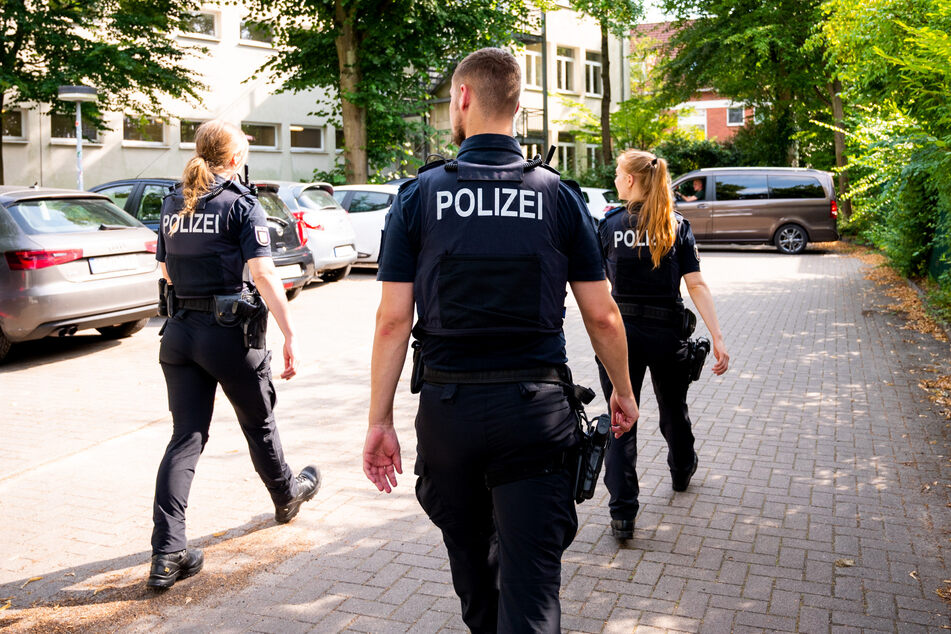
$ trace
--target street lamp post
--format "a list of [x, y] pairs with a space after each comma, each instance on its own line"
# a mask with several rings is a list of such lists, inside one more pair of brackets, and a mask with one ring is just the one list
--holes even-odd
[[84, 191], [82, 165], [82, 129], [81, 106], [81, 102], [94, 102], [97, 97], [97, 92], [95, 88], [84, 86], [60, 86], [58, 89], [58, 96], [60, 100], [71, 102], [75, 102], [76, 106], [75, 122], [76, 144], [77, 168], [77, 189]]

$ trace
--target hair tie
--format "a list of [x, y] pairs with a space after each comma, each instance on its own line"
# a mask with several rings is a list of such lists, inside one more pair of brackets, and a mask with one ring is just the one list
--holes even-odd
[[656, 156], [651, 160], [650, 164], [652, 168], [656, 168], [656, 167], [658, 163], [658, 159]]

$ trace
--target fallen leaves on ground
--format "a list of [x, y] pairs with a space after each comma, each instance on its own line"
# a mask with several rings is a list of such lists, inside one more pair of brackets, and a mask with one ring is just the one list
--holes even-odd
[[946, 418], [951, 419], [951, 375], [943, 375], [932, 379], [924, 379], [918, 382], [919, 387], [929, 393], [929, 399], [942, 408], [941, 412]]
[[852, 559], [848, 559], [842, 558], [844, 559], [837, 559], [834, 563], [836, 567], [851, 567], [855, 566], [855, 561]]

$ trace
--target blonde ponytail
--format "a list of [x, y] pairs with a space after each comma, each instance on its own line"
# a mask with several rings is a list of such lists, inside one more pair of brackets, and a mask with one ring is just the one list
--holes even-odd
[[677, 232], [677, 223], [673, 213], [673, 203], [666, 161], [647, 152], [630, 149], [618, 156], [618, 164], [624, 172], [634, 176], [635, 182], [645, 196], [643, 201], [628, 201], [627, 208], [630, 215], [637, 214], [637, 230], [639, 234], [646, 235], [654, 270], [658, 268], [661, 262], [674, 246]]
[[180, 213], [186, 215], [193, 214], [199, 198], [209, 192], [215, 181], [215, 173], [224, 170], [233, 155], [242, 150], [246, 152], [248, 145], [247, 138], [237, 125], [222, 120], [209, 120], [197, 128], [195, 136], [195, 146], [196, 154], [187, 163], [182, 176], [184, 205]]

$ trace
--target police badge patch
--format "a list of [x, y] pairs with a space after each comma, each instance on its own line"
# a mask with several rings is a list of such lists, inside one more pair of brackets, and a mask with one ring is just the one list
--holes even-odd
[[264, 246], [268, 246], [270, 242], [270, 238], [269, 231], [267, 227], [259, 227], [255, 227], [255, 238], [259, 245]]

